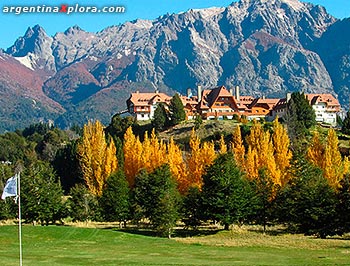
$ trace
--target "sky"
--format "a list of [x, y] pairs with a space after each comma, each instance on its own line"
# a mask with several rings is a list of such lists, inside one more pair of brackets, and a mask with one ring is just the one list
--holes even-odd
[[[137, 19], [154, 19], [167, 13], [177, 13], [193, 9], [213, 7], [225, 7], [237, 0], [99, 0], [101, 1], [88, 0], [0, 0], [0, 6], [1, 10], [0, 15], [0, 48], [6, 49], [12, 45], [18, 37], [23, 36], [28, 27], [32, 27], [37, 24], [41, 25], [44, 28], [48, 35], [52, 36], [57, 32], [63, 32], [70, 27], [76, 25], [87, 31], [94, 32], [100, 31], [106, 27], [119, 24]], [[54, 13], [22, 13], [17, 15], [13, 13], [9, 12], [11, 7], [39, 6], [43, 9], [45, 5], [62, 9], [62, 5], [67, 5], [71, 8], [85, 8], [94, 6], [99, 9], [106, 7], [125, 7], [124, 13], [73, 13], [69, 14], [62, 12]], [[341, 18], [350, 17], [350, 0], [308, 0], [307, 2], [324, 6], [330, 14], [337, 18]], [[68, 10], [64, 6], [62, 11]]]

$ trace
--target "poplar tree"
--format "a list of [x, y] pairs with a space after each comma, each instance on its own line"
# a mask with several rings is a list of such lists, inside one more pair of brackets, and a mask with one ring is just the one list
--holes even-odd
[[99, 196], [102, 194], [103, 186], [109, 175], [117, 170], [117, 166], [116, 149], [113, 140], [112, 140], [107, 144], [102, 124], [98, 120], [94, 123], [88, 122], [88, 124], [84, 126], [82, 139], [78, 145], [77, 150], [81, 170], [85, 181], [88, 188], [93, 195]]
[[233, 132], [232, 149], [235, 161], [239, 167], [243, 167], [244, 163], [245, 153], [245, 148], [243, 144], [240, 126], [236, 126]]
[[227, 152], [227, 148], [223, 135], [221, 135], [219, 145], [219, 154], [226, 154]]
[[276, 164], [277, 169], [280, 171], [281, 175], [281, 180], [282, 186], [287, 182], [286, 177], [287, 179], [287, 170], [290, 166], [290, 161], [292, 157], [292, 153], [289, 148], [290, 144], [290, 139], [289, 139], [287, 131], [282, 124], [279, 123], [278, 119], [275, 119], [273, 123], [273, 132], [272, 136], [274, 151], [274, 156]]
[[138, 137], [134, 135], [131, 127], [129, 127], [124, 135], [124, 143], [123, 147], [124, 155], [124, 171], [128, 182], [130, 187], [134, 187], [135, 177], [136, 175], [142, 167], [142, 144]]
[[307, 158], [311, 163], [320, 168], [322, 168], [324, 152], [324, 147], [322, 143], [321, 144], [320, 136], [318, 131], [314, 131], [313, 134], [313, 136], [309, 146], [307, 150]]

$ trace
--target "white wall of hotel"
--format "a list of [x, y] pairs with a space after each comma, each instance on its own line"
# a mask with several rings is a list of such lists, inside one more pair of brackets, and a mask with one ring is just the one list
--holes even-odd
[[333, 126], [336, 126], [337, 122], [336, 120], [337, 114], [335, 111], [331, 111], [327, 110], [327, 106], [326, 103], [319, 103], [312, 106], [315, 112], [316, 116], [316, 120], [317, 122], [321, 122], [329, 124]]

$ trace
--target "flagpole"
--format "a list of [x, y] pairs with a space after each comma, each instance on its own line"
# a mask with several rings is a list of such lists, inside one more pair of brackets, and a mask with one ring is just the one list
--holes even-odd
[[22, 238], [21, 221], [21, 200], [20, 183], [20, 173], [19, 171], [17, 175], [18, 187], [18, 209], [19, 227], [19, 237], [20, 255], [20, 266], [24, 265], [23, 264], [22, 251]]

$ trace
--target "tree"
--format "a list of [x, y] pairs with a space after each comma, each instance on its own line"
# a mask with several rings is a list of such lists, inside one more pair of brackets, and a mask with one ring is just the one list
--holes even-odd
[[227, 231], [230, 225], [234, 223], [242, 224], [249, 215], [251, 210], [250, 199], [252, 195], [248, 182], [244, 179], [244, 175], [234, 162], [233, 155], [230, 153], [223, 155], [219, 155], [211, 166], [208, 167], [206, 172], [203, 177], [203, 186], [202, 190], [203, 198], [203, 203], [207, 219], [212, 219], [221, 222]]
[[322, 168], [323, 164], [324, 151], [324, 147], [322, 143], [321, 144], [320, 136], [318, 131], [314, 131], [313, 133], [313, 137], [307, 150], [307, 157], [310, 162], [316, 166]]
[[134, 207], [134, 213], [137, 219], [144, 217], [148, 218], [156, 231], [171, 238], [172, 231], [179, 216], [178, 212], [179, 212], [180, 201], [179, 194], [176, 187], [176, 184], [171, 174], [169, 166], [165, 164], [157, 168], [154, 172], [149, 174], [145, 171], [142, 171], [136, 176], [135, 187], [133, 194]]
[[216, 157], [213, 143], [205, 142], [201, 147], [200, 139], [192, 128], [189, 145], [191, 150], [189, 155], [187, 157], [188, 177], [190, 186], [195, 186], [201, 189], [202, 185], [202, 176], [205, 172], [205, 168], [211, 164], [212, 164]]
[[350, 135], [350, 109], [348, 112], [347, 110], [346, 116], [342, 122], [341, 132], [344, 134]]
[[179, 192], [183, 194], [187, 191], [190, 186], [189, 180], [187, 177], [187, 171], [186, 165], [183, 158], [182, 153], [178, 145], [176, 145], [172, 137], [171, 137], [167, 147], [166, 161], [170, 168], [170, 170], [173, 176], [176, 180]]
[[123, 147], [124, 155], [124, 171], [127, 178], [128, 183], [131, 188], [134, 186], [135, 181], [135, 177], [142, 167], [142, 153], [143, 147], [141, 142], [138, 137], [134, 135], [131, 127], [129, 127], [126, 132], [124, 136], [124, 143]]
[[274, 147], [270, 137], [270, 133], [268, 131], [264, 131], [260, 123], [254, 121], [254, 124], [252, 128], [249, 136], [247, 136], [248, 150], [245, 167], [248, 179], [252, 180], [259, 177], [258, 173], [259, 169], [266, 168], [271, 179], [276, 187], [281, 186], [281, 173], [276, 164], [274, 154]]
[[47, 225], [50, 223], [54, 223], [61, 220], [65, 216], [64, 209], [64, 205], [62, 201], [63, 191], [53, 171], [49, 164], [39, 161], [23, 171], [21, 174], [21, 193], [22, 217], [28, 222], [35, 222], [39, 221], [42, 225]]
[[287, 221], [291, 223], [296, 227], [298, 231], [307, 235], [313, 235], [315, 234], [322, 238], [326, 238], [326, 236], [336, 234], [337, 230], [336, 225], [336, 204], [335, 191], [332, 189], [323, 175], [321, 170], [313, 165], [304, 158], [303, 155], [298, 155], [293, 159], [292, 169], [293, 177], [283, 189], [279, 198], [279, 205], [280, 221]]
[[325, 178], [326, 178], [331, 186], [331, 187], [336, 188], [338, 187], [339, 183], [342, 178], [343, 173], [342, 164], [342, 160], [341, 155], [338, 148], [338, 139], [335, 131], [332, 127], [328, 132], [326, 145], [324, 153], [324, 157], [322, 161], [323, 163], [323, 169]]
[[172, 126], [176, 125], [185, 120], [186, 119], [186, 115], [183, 104], [180, 98], [179, 94], [176, 93], [172, 98], [169, 105], [170, 118], [170, 122]]
[[219, 145], [220, 146], [219, 149], [219, 153], [222, 154], [226, 154], [227, 152], [227, 147], [225, 142], [224, 137], [225, 136], [221, 135]]
[[342, 234], [350, 232], [350, 184], [349, 175], [345, 175], [343, 179], [341, 180], [338, 188], [336, 192], [337, 205], [336, 208], [337, 234], [342, 235]]
[[52, 163], [55, 171], [59, 177], [62, 187], [66, 194], [68, 194], [70, 190], [75, 184], [79, 183], [83, 183], [84, 181], [82, 174], [80, 170], [78, 157], [77, 154], [77, 141], [72, 141], [65, 146], [61, 149], [57, 151], [54, 161]]
[[275, 119], [273, 123], [273, 132], [272, 136], [274, 151], [274, 156], [276, 164], [277, 169], [280, 171], [281, 175], [281, 185], [283, 186], [287, 181], [287, 171], [290, 166], [290, 161], [292, 157], [292, 153], [289, 148], [290, 144], [290, 142], [287, 131], [283, 126], [283, 125], [279, 123], [278, 119]]
[[196, 228], [201, 225], [201, 221], [204, 217], [203, 212], [203, 200], [201, 191], [196, 187], [190, 187], [187, 192], [184, 196], [183, 198], [182, 211], [182, 220], [186, 226]]
[[243, 167], [244, 165], [245, 150], [242, 139], [241, 130], [240, 126], [236, 126], [233, 133], [232, 148], [234, 158], [236, 162], [239, 167]]
[[111, 175], [107, 180], [101, 197], [99, 201], [103, 216], [106, 221], [112, 221], [125, 222], [129, 216], [130, 203], [129, 198], [129, 188], [128, 183], [124, 174], [121, 170], [119, 170]]
[[78, 145], [77, 150], [79, 162], [84, 179], [91, 193], [98, 196], [101, 196], [104, 184], [109, 175], [117, 170], [116, 148], [113, 140], [109, 140], [109, 144], [107, 144], [102, 124], [98, 120], [94, 123], [89, 122], [84, 127], [82, 139]]
[[288, 130], [291, 140], [297, 140], [301, 138], [306, 134], [308, 129], [309, 129], [316, 124], [316, 116], [314, 111], [312, 107], [309, 103], [304, 93], [297, 92], [293, 92], [290, 100], [287, 105], [286, 123], [288, 126]]
[[167, 112], [163, 103], [159, 103], [157, 106], [157, 108], [155, 109], [153, 118], [151, 122], [153, 128], [158, 132], [162, 131], [163, 129], [169, 125], [169, 121]]
[[77, 184], [72, 187], [69, 193], [70, 197], [67, 202], [69, 209], [69, 214], [73, 221], [86, 221], [93, 220], [95, 221], [100, 220], [100, 211], [98, 201], [96, 196], [92, 194], [84, 184]]
[[114, 138], [118, 137], [116, 138], [122, 139], [125, 133], [128, 128], [134, 125], [134, 121], [133, 117], [129, 116], [123, 117], [123, 118], [118, 114], [117, 114], [112, 117], [110, 124], [106, 127], [105, 131], [106, 133], [111, 135]]

